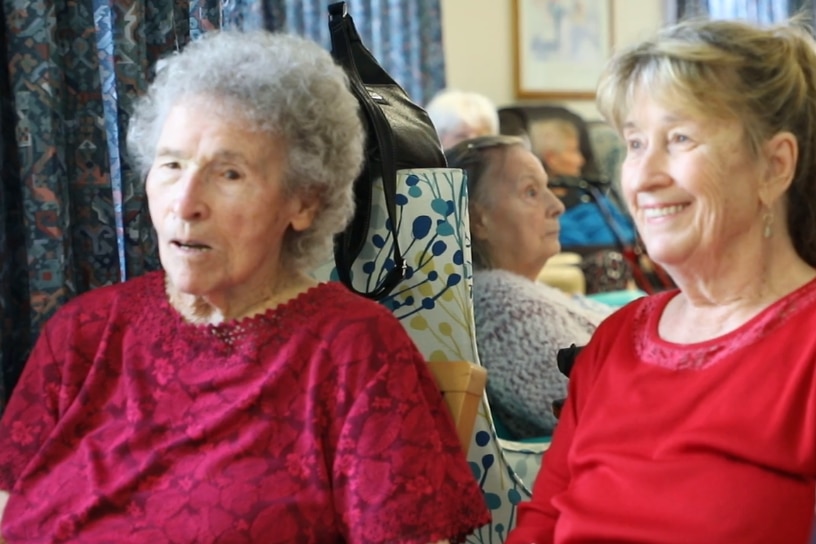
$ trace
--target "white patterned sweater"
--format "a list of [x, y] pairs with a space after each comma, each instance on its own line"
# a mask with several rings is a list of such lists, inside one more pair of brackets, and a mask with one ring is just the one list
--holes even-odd
[[479, 359], [488, 372], [487, 392], [492, 412], [517, 439], [550, 435], [556, 422], [551, 407], [552, 401], [567, 396], [567, 378], [558, 370], [556, 357], [559, 349], [568, 347], [573, 343], [579, 346], [585, 345], [599, 323], [615, 309], [580, 296], [570, 296], [558, 289], [503, 270], [479, 270], [474, 272], [473, 289], [476, 338]]

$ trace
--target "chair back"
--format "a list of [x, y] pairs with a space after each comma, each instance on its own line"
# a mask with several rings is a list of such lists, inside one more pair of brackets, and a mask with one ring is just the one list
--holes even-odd
[[622, 204], [621, 181], [621, 167], [626, 154], [626, 144], [610, 124], [600, 120], [587, 121], [587, 130], [591, 147], [597, 164], [599, 173], [602, 178], [609, 180], [617, 201]]
[[601, 172], [598, 166], [588, 131], [586, 122], [583, 117], [569, 109], [555, 104], [517, 104], [499, 108], [500, 130], [502, 134], [523, 136], [530, 137], [532, 125], [538, 122], [554, 119], [562, 119], [570, 122], [578, 129], [579, 147], [585, 160], [581, 174], [583, 178], [590, 180], [600, 180]]
[[[472, 295], [472, 266], [466, 179], [463, 170], [445, 168], [399, 171], [397, 187], [397, 226], [400, 246], [403, 250], [407, 267], [405, 277], [393, 292], [380, 302], [393, 311], [431, 365], [431, 371], [459, 361], [468, 361], [480, 366], [476, 345]], [[531, 496], [530, 489], [540, 466], [542, 454], [546, 446], [506, 443], [498, 438], [486, 394], [481, 394], [472, 430], [468, 433], [465, 425], [457, 427], [461, 439], [468, 444], [467, 457], [474, 475], [481, 487], [492, 516], [492, 522], [480, 528], [468, 538], [468, 542], [503, 542], [517, 519], [516, 508], [519, 502]], [[392, 266], [390, 230], [386, 228], [387, 215], [380, 187], [375, 186], [368, 241], [352, 272], [352, 280], [361, 287], [378, 284]], [[327, 263], [314, 274], [318, 279], [336, 279], [332, 263]], [[449, 393], [445, 396], [452, 413], [458, 410], [455, 398]], [[467, 408], [462, 404], [462, 422], [467, 418]]]

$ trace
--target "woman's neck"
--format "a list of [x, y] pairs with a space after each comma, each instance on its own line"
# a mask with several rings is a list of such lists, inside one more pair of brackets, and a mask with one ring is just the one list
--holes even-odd
[[790, 246], [790, 251], [780, 250], [769, 258], [765, 258], [759, 270], [752, 263], [728, 261], [720, 263], [716, 272], [710, 270], [684, 274], [672, 274], [682, 293], [669, 302], [660, 321], [660, 336], [667, 340], [680, 343], [695, 343], [718, 337], [737, 329], [772, 304], [816, 278], [816, 270], [801, 259]]
[[265, 288], [249, 299], [240, 301], [221, 301], [217, 303], [211, 298], [205, 295], [198, 295], [181, 292], [172, 285], [169, 276], [165, 276], [165, 289], [171, 306], [177, 310], [187, 322], [200, 325], [209, 324], [216, 325], [232, 320], [238, 320], [258, 315], [289, 301], [316, 284], [316, 280], [301, 274], [290, 274], [267, 284]]

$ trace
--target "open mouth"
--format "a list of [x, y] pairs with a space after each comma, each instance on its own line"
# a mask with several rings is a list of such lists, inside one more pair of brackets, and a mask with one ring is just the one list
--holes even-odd
[[172, 240], [171, 244], [181, 249], [188, 251], [205, 251], [211, 249], [211, 247], [205, 244], [200, 243], [193, 241], [188, 241]]

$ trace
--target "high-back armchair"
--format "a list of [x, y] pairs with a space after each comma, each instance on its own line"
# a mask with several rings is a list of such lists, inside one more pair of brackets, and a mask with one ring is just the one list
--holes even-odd
[[602, 173], [598, 166], [595, 154], [595, 149], [589, 134], [587, 123], [582, 116], [563, 106], [552, 104], [524, 104], [522, 105], [512, 105], [499, 108], [500, 132], [504, 134], [530, 137], [530, 128], [535, 122], [553, 119], [563, 119], [572, 123], [577, 128], [579, 137], [579, 147], [585, 159], [581, 174], [586, 180], [602, 180]]
[[[434, 365], [455, 361], [479, 362], [476, 348], [472, 296], [472, 274], [467, 189], [463, 172], [457, 169], [432, 169], [400, 173], [398, 184], [397, 213], [400, 246], [404, 251], [408, 268], [405, 278], [383, 303], [394, 312], [425, 356]], [[530, 496], [530, 489], [541, 460], [541, 453], [506, 452], [497, 438], [487, 397], [482, 395], [467, 454], [474, 476], [480, 484], [492, 514], [492, 522], [469, 537], [467, 542], [502, 542], [515, 522], [517, 503]], [[380, 203], [373, 211], [368, 243], [353, 272], [353, 280], [358, 288], [377, 284], [390, 266], [391, 240], [385, 227], [386, 215], [382, 198], [376, 186], [374, 201]], [[317, 277], [334, 278], [330, 262], [318, 272]], [[512, 450], [539, 449], [543, 447], [520, 444]]]

